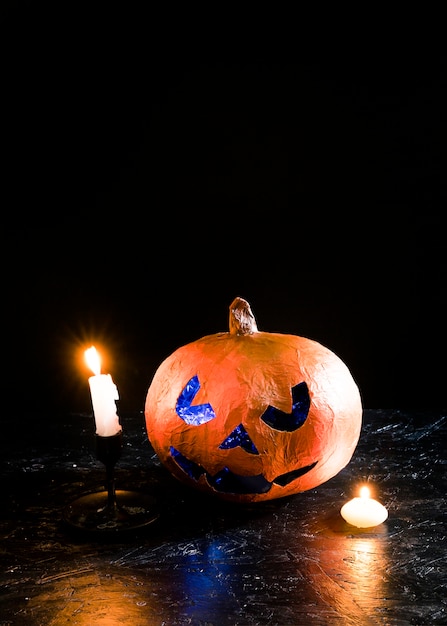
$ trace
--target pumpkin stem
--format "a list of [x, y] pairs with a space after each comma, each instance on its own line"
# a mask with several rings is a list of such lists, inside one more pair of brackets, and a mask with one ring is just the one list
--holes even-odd
[[240, 297], [236, 297], [230, 306], [230, 311], [229, 324], [230, 334], [237, 335], [243, 335], [252, 334], [258, 331], [257, 324], [248, 302]]

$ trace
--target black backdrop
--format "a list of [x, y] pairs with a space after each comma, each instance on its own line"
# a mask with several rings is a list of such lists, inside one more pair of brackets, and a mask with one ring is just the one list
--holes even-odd
[[380, 55], [376, 49], [358, 55], [328, 48], [279, 63], [200, 62], [163, 56], [133, 56], [118, 39], [86, 55], [86, 39], [71, 38], [67, 46], [62, 28], [49, 37], [36, 36], [29, 14], [25, 22], [10, 6], [3, 15], [4, 94], [2, 190], [5, 217], [2, 232], [4, 366], [2, 400], [6, 410], [41, 411], [90, 411], [90, 400], [82, 350], [94, 343], [102, 350], [105, 371], [110, 371], [120, 391], [122, 410], [142, 410], [147, 388], [158, 364], [176, 348], [207, 334], [228, 330], [228, 308], [235, 295], [249, 300], [260, 330], [303, 335], [327, 345], [346, 362], [359, 386], [366, 408], [446, 407], [444, 354], [446, 343], [443, 307], [446, 271], [440, 138], [445, 128], [444, 59], [427, 49], [403, 48]]

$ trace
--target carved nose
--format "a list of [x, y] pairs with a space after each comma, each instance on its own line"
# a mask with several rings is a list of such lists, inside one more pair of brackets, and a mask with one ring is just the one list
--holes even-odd
[[240, 447], [248, 453], [253, 454], [259, 454], [254, 444], [243, 425], [239, 424], [224, 440], [220, 445], [218, 449], [230, 449]]

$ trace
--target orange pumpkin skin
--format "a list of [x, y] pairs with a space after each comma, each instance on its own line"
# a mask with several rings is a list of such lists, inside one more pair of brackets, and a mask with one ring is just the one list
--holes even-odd
[[146, 427], [149, 440], [160, 460], [176, 478], [188, 485], [226, 500], [237, 502], [255, 502], [288, 496], [314, 488], [336, 475], [350, 461], [359, 439], [362, 421], [362, 407], [359, 389], [346, 365], [337, 355], [317, 342], [300, 336], [258, 331], [248, 303], [237, 297], [230, 307], [230, 331], [205, 336], [178, 349], [162, 362], [156, 372], [148, 389], [145, 406]]

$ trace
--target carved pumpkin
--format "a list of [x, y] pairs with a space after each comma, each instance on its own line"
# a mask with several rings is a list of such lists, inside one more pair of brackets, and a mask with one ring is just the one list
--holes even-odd
[[330, 350], [313, 340], [298, 336], [259, 331], [249, 303], [237, 297], [230, 306], [229, 331], [205, 336], [174, 351], [158, 368], [148, 389], [145, 406], [145, 416], [148, 438], [160, 460], [176, 478], [193, 487], [227, 500], [238, 502], [262, 501], [287, 496], [313, 488], [333, 477], [350, 461], [359, 439], [362, 419], [362, 408], [359, 390], [344, 362]]

